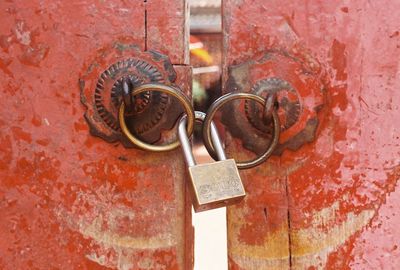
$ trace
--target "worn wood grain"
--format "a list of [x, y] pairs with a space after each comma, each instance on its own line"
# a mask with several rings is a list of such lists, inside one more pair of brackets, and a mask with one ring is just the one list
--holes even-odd
[[[119, 144], [111, 144], [90, 135], [87, 124], [83, 116], [85, 110], [80, 101], [80, 91], [78, 81], [88, 70], [96, 57], [109, 54], [113, 44], [134, 44], [143, 51], [146, 46], [145, 1], [88, 1], [0, 1], [0, 8], [0, 231], [0, 269], [190, 269], [192, 264], [192, 238], [185, 238], [185, 231], [192, 236], [190, 213], [186, 203], [183, 161], [178, 150], [168, 153], [157, 154], [126, 148]], [[176, 25], [175, 36], [164, 37], [163, 52], [168, 54], [170, 50], [176, 54], [176, 47], [184, 48], [183, 27], [185, 17], [172, 18], [166, 15], [162, 21]], [[181, 69], [176, 84], [186, 87], [188, 75]], [[164, 29], [157, 33], [157, 25], [152, 25], [152, 35], [156, 38]], [[95, 63], [105, 69], [111, 64], [105, 60]], [[169, 12], [182, 12], [173, 5], [168, 7]], [[182, 64], [181, 59], [176, 58], [176, 64]]]
[[[400, 85], [399, 63], [400, 39], [399, 34], [400, 24], [395, 11], [400, 7], [398, 1], [308, 1], [302, 2], [276, 1], [226, 0], [223, 5], [225, 54], [224, 61], [224, 81], [226, 86], [229, 67], [258, 57], [267, 51], [274, 50], [284, 51], [291, 55], [302, 55], [314, 62], [326, 98], [323, 106], [317, 115], [319, 122], [315, 140], [294, 151], [285, 150], [281, 156], [273, 158], [264, 165], [245, 173], [245, 182], [249, 197], [243, 204], [229, 210], [229, 242], [236, 244], [229, 246], [230, 269], [394, 269], [400, 262], [398, 243], [399, 232], [396, 226], [400, 220], [398, 209], [398, 187], [400, 159], [400, 139], [399, 134], [400, 97], [398, 89]], [[261, 221], [262, 208], [274, 207], [283, 212], [288, 210], [288, 216]], [[239, 141], [228, 138], [233, 156], [243, 152]], [[271, 185], [282, 183], [284, 187], [273, 196], [270, 192]], [[286, 181], [270, 178], [271, 174], [281, 175]], [[272, 255], [270, 249], [277, 251], [283, 248], [287, 251]], [[264, 75], [280, 74], [278, 69]], [[271, 224], [282, 224], [271, 230]], [[296, 91], [308, 91], [305, 87]], [[225, 92], [233, 90], [225, 87]]]
[[153, 49], [168, 54], [173, 64], [182, 65], [189, 65], [189, 36], [190, 32], [189, 25], [189, 0], [171, 0], [167, 1], [151, 0], [147, 0], [145, 4], [146, 14], [146, 23], [147, 27], [146, 38], [146, 45], [148, 49]]

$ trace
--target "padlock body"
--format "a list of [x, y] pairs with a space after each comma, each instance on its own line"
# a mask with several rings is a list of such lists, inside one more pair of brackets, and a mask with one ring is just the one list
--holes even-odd
[[245, 197], [245, 191], [237, 168], [236, 163], [232, 158], [227, 160], [219, 161], [212, 163], [202, 164], [189, 167], [189, 174], [190, 174], [193, 197], [193, 205], [195, 212], [204, 211], [237, 203]]

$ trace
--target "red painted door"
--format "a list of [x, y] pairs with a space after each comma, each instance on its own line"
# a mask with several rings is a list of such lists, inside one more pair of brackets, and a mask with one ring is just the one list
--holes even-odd
[[[400, 189], [397, 184], [400, 177], [400, 77], [399, 68], [400, 38], [399, 1], [281, 1], [227, 0], [223, 4], [224, 69], [224, 92], [251, 91], [261, 93], [277, 91], [282, 132], [279, 146], [273, 157], [262, 166], [243, 172], [242, 176], [248, 195], [242, 204], [228, 208], [229, 269], [396, 269], [400, 266], [399, 223]], [[229, 154], [240, 159], [250, 158], [253, 151], [259, 151], [266, 147], [267, 140], [263, 138], [257, 115], [248, 109], [234, 115], [236, 122], [225, 120]], [[237, 133], [238, 120], [247, 130], [247, 134]]]
[[[125, 147], [112, 136], [108, 138], [112, 143], [90, 134], [88, 122], [100, 125], [90, 129], [93, 134], [105, 137], [118, 131], [102, 109], [112, 106], [109, 95], [102, 96], [110, 85], [101, 84], [106, 80], [113, 80], [119, 66], [114, 64], [130, 59], [136, 64], [141, 63], [136, 72], [153, 71], [157, 79], [173, 83], [190, 94], [190, 69], [188, 65], [188, 31], [186, 23], [188, 7], [185, 0], [163, 1], [94, 1], [26, 1], [0, 1], [0, 212], [0, 269], [192, 269], [192, 231], [183, 175], [185, 170], [179, 149], [172, 152], [157, 154]], [[169, 59], [149, 52], [151, 49], [169, 57]], [[161, 63], [168, 63], [169, 73], [165, 72]], [[136, 61], [142, 58], [152, 65]]]

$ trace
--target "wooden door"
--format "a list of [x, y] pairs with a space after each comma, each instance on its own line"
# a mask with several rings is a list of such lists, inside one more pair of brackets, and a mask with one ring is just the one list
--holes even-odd
[[[223, 92], [250, 91], [260, 92], [277, 91], [282, 128], [279, 147], [274, 156], [262, 166], [243, 172], [242, 176], [248, 195], [243, 203], [228, 209], [228, 240], [230, 269], [397, 269], [400, 264], [399, 238], [400, 174], [400, 79], [399, 66], [400, 40], [399, 1], [318, 1], [285, 1], [225, 0], [223, 4], [224, 68]], [[226, 120], [229, 155], [243, 159], [251, 157], [252, 151], [261, 151], [268, 141], [248, 134], [260, 134], [255, 124], [248, 124], [248, 118], [257, 124], [253, 114], [240, 117], [247, 134], [237, 132], [238, 123]]]
[[[112, 144], [96, 136], [110, 129], [106, 126], [101, 130], [89, 130], [88, 119], [104, 123], [99, 115], [90, 115], [95, 97], [86, 95], [96, 88], [102, 74], [115, 63], [139, 56], [169, 64], [170, 71], [168, 80], [190, 94], [190, 69], [188, 65], [188, 31], [186, 24], [188, 7], [185, 0], [163, 1], [148, 0], [142, 1], [97, 1], [93, 0], [77, 1], [27, 1], [0, 1], [0, 206], [0, 269], [192, 269], [192, 231], [183, 175], [185, 170], [179, 150], [160, 154], [125, 147], [111, 137]], [[163, 67], [158, 68], [164, 77]]]

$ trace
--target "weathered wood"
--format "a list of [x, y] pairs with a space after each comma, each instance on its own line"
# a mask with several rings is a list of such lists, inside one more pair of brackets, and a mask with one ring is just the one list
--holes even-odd
[[167, 1], [151, 0], [147, 0], [145, 4], [147, 17], [146, 22], [147, 27], [146, 38], [146, 45], [148, 49], [153, 49], [168, 54], [173, 64], [188, 65], [189, 63], [189, 20], [189, 1], [185, 0], [171, 0]]
[[[89, 134], [88, 126], [83, 116], [85, 110], [80, 101], [79, 78], [85, 74], [95, 58], [110, 51], [115, 43], [133, 44], [145, 50], [145, 5], [143, 1], [3, 1], [0, 5], [0, 177], [0, 269], [190, 269], [192, 264], [192, 228], [190, 224], [190, 211], [187, 207], [184, 177], [184, 168], [179, 149], [173, 152], [158, 154], [126, 148], [119, 144], [110, 144]], [[163, 51], [167, 54], [185, 46], [182, 29], [176, 29], [175, 36], [165, 37]], [[188, 74], [181, 70], [176, 84], [187, 87]], [[185, 17], [178, 17], [172, 22], [180, 28], [184, 23]], [[104, 61], [95, 64], [106, 67], [111, 64]], [[175, 13], [175, 6], [170, 5], [167, 11]], [[165, 17], [164, 22], [169, 24], [170, 15]], [[158, 35], [154, 24], [152, 35]]]
[[[294, 151], [285, 150], [280, 157], [273, 157], [267, 164], [245, 173], [245, 183], [249, 196], [243, 204], [230, 208], [228, 217], [230, 269], [394, 269], [400, 262], [398, 243], [399, 232], [397, 226], [400, 220], [397, 206], [400, 204], [398, 182], [400, 175], [400, 138], [399, 134], [400, 96], [398, 89], [400, 85], [399, 64], [400, 39], [399, 34], [400, 22], [395, 11], [400, 8], [398, 1], [304, 1], [271, 1], [227, 0], [223, 3], [225, 58], [224, 75], [225, 91], [233, 91], [226, 87], [229, 67], [257, 58], [269, 51], [282, 51], [304, 61], [313, 73], [318, 74], [326, 99], [316, 116], [319, 122], [315, 140]], [[262, 210], [267, 207], [279, 210], [283, 214], [261, 221]], [[236, 155], [243, 151], [239, 141], [230, 138], [231, 154]], [[271, 185], [283, 185], [279, 192], [271, 193]], [[281, 70], [275, 69], [266, 74], [286, 74]], [[251, 74], [252, 78], [261, 78], [262, 74]], [[281, 181], [273, 179], [270, 175], [278, 175]], [[280, 67], [290, 64], [284, 60]], [[288, 216], [283, 215], [288, 205]], [[273, 254], [271, 250], [283, 252]], [[301, 87], [300, 92], [309, 90]], [[273, 228], [271, 224], [281, 224]], [[314, 102], [311, 97], [307, 102]]]

